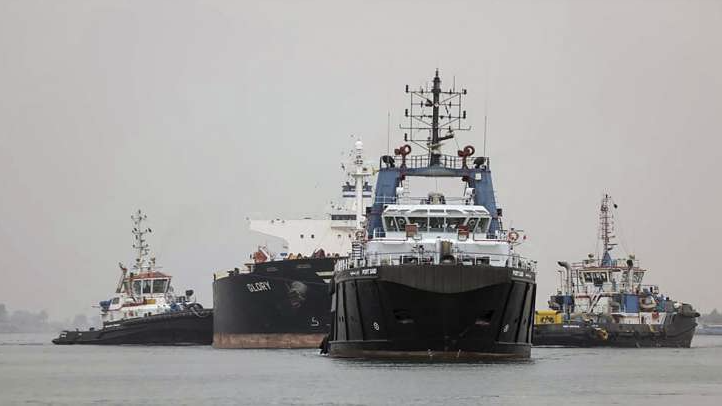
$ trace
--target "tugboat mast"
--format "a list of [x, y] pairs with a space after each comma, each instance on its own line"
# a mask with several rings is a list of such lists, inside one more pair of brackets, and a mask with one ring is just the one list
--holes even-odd
[[135, 239], [133, 246], [133, 248], [137, 250], [137, 255], [133, 269], [137, 273], [143, 272], [145, 270], [152, 270], [155, 261], [152, 258], [149, 264], [146, 259], [150, 251], [149, 246], [144, 236], [152, 232], [150, 228], [143, 229], [142, 224], [143, 221], [147, 220], [147, 215], [143, 214], [140, 209], [130, 218], [133, 220], [134, 226], [133, 232]]
[[612, 266], [612, 258], [610, 252], [617, 244], [610, 241], [614, 238], [613, 231], [613, 215], [610, 209], [610, 205], [616, 209], [616, 205], [609, 194], [605, 194], [602, 200], [600, 209], [599, 220], [600, 221], [599, 228], [599, 238], [601, 239], [603, 246], [603, 253], [601, 259], [601, 266]]
[[[436, 166], [441, 165], [441, 142], [454, 137], [454, 131], [467, 131], [472, 127], [461, 127], [461, 120], [466, 119], [466, 111], [462, 109], [461, 97], [467, 93], [466, 88], [458, 92], [453, 88], [447, 91], [442, 91], [438, 68], [436, 69], [431, 90], [422, 88], [416, 91], [410, 91], [407, 84], [406, 93], [410, 94], [411, 101], [410, 108], [405, 110], [405, 115], [410, 121], [408, 127], [400, 127], [410, 132], [405, 134], [405, 141], [412, 142], [419, 144], [419, 140], [413, 139], [413, 131], [418, 130], [430, 130], [430, 136], [426, 140], [426, 147], [429, 152], [429, 166]], [[443, 126], [447, 129], [446, 135], [439, 135]], [[425, 113], [424, 108], [432, 107], [431, 114]], [[421, 111], [414, 113], [414, 107], [419, 107]], [[426, 96], [431, 92], [431, 100]], [[441, 113], [441, 107], [445, 109]]]

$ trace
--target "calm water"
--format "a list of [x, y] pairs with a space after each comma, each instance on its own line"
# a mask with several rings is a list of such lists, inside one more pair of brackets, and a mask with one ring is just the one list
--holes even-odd
[[0, 404], [205, 404], [294, 405], [316, 404], [337, 405], [389, 405], [566, 404], [653, 404], [722, 405], [722, 337], [696, 336], [691, 349], [533, 349], [533, 361], [518, 363], [467, 364], [370, 362], [328, 359], [311, 350], [215, 350], [209, 347], [139, 347], [53, 346], [46, 335], [0, 335]]

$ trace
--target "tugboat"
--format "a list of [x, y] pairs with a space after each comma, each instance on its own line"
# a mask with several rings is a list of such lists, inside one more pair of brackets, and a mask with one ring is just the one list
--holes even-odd
[[599, 218], [599, 235], [603, 249], [601, 258], [597, 259], [592, 253], [581, 263], [560, 262], [561, 285], [557, 294], [551, 296], [549, 302], [550, 309], [536, 311], [533, 338], [533, 344], [539, 346], [592, 347], [600, 346], [611, 347], [682, 347], [689, 348], [697, 326], [696, 319], [699, 315], [691, 305], [674, 300], [660, 292], [658, 285], [643, 285], [643, 279], [648, 270], [641, 268], [634, 255], [615, 260], [610, 253], [617, 244], [613, 242], [614, 222], [612, 210], [617, 208], [610, 195], [605, 194], [601, 202]]
[[[332, 283], [331, 311], [333, 322], [330, 334], [322, 345], [322, 352], [334, 357], [367, 358], [479, 359], [529, 358], [535, 289], [535, 264], [516, 253], [521, 230], [504, 230], [501, 220], [502, 210], [497, 208], [488, 157], [474, 157], [475, 148], [467, 145], [454, 156], [441, 154], [441, 143], [454, 137], [454, 131], [471, 129], [460, 126], [467, 113], [461, 110], [461, 100], [466, 90], [443, 90], [437, 69], [431, 89], [406, 90], [411, 99], [411, 107], [405, 114], [411, 121], [404, 141], [425, 145], [427, 152], [421, 155], [411, 155], [411, 146], [406, 144], [380, 159], [374, 202], [368, 213], [368, 221], [358, 229], [352, 244], [352, 256], [338, 265]], [[461, 179], [463, 194], [453, 199], [435, 191], [421, 197], [411, 197], [408, 180], [413, 177]], [[422, 141], [414, 139], [414, 130], [430, 132]]]
[[[241, 267], [217, 272], [214, 276], [213, 289], [214, 311], [214, 328], [213, 347], [218, 348], [317, 348], [330, 328], [330, 299], [328, 295], [328, 286], [337, 263], [347, 257], [359, 217], [355, 213], [353, 206], [363, 208], [365, 198], [370, 200], [372, 189], [368, 182], [358, 184], [347, 181], [341, 186], [344, 203], [332, 205], [330, 213], [323, 219], [304, 218], [298, 219], [250, 220], [250, 229], [268, 235], [281, 238], [284, 242], [283, 252], [276, 253], [265, 246], [260, 246], [250, 257], [251, 262]], [[362, 143], [357, 141], [353, 162], [363, 162]], [[351, 178], [355, 170], [371, 171], [356, 164], [347, 168]]]
[[55, 344], [134, 344], [159, 345], [210, 345], [212, 341], [213, 319], [212, 309], [205, 309], [193, 300], [193, 290], [187, 290], [184, 295], [176, 296], [171, 285], [171, 275], [159, 271], [155, 258], [149, 257], [150, 249], [145, 237], [152, 229], [142, 227], [142, 223], [148, 217], [139, 210], [132, 218], [135, 226], [133, 230], [135, 241], [133, 246], [137, 251], [136, 261], [129, 273], [127, 267], [120, 263], [121, 276], [112, 298], [99, 303], [103, 326], [99, 329], [92, 328], [86, 331], [64, 331], [56, 338], [51, 341]]

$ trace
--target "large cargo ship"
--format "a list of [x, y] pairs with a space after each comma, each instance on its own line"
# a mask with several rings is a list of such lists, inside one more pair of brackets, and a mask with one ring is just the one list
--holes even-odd
[[562, 268], [559, 291], [550, 297], [548, 310], [536, 311], [533, 339], [534, 345], [577, 347], [690, 347], [695, 332], [697, 312], [688, 304], [674, 300], [660, 292], [659, 286], [642, 283], [648, 271], [641, 267], [633, 254], [621, 259], [614, 259], [611, 252], [617, 245], [614, 241], [614, 220], [613, 211], [617, 206], [609, 195], [605, 194], [600, 205], [599, 222], [599, 236], [603, 253], [599, 256], [590, 253], [587, 259], [579, 263], [558, 262]]
[[[214, 328], [213, 345], [217, 348], [317, 348], [330, 328], [330, 310], [329, 284], [335, 268], [349, 253], [353, 236], [360, 218], [356, 216], [355, 206], [364, 207], [364, 200], [371, 197], [372, 187], [367, 183], [357, 184], [346, 181], [342, 186], [342, 202], [331, 206], [330, 211], [324, 219], [305, 218], [295, 219], [250, 220], [250, 229], [264, 234], [282, 239], [284, 243], [281, 252], [274, 252], [266, 246], [260, 246], [245, 265], [215, 273], [213, 285], [214, 311]], [[362, 160], [362, 145], [359, 140], [352, 161]]]
[[51, 341], [55, 344], [109, 344], [184, 345], [192, 344], [210, 345], [212, 341], [213, 319], [212, 309], [205, 309], [193, 300], [193, 290], [187, 290], [181, 295], [176, 295], [171, 284], [171, 276], [167, 273], [161, 272], [154, 257], [150, 257], [150, 249], [145, 236], [152, 230], [141, 225], [148, 218], [140, 210], [131, 217], [134, 223], [133, 233], [135, 238], [134, 247], [138, 253], [131, 270], [120, 263], [121, 276], [113, 296], [109, 300], [100, 301], [99, 305], [103, 326], [85, 331], [71, 330], [64, 331], [57, 337]]
[[[514, 249], [521, 241], [520, 230], [504, 229], [496, 202], [488, 157], [474, 157], [475, 148], [468, 145], [452, 156], [441, 154], [441, 142], [454, 138], [454, 132], [462, 130], [461, 121], [466, 118], [466, 112], [461, 110], [461, 98], [467, 91], [443, 90], [437, 70], [431, 89], [407, 90], [411, 97], [411, 109], [405, 112], [411, 122], [404, 140], [427, 148], [423, 155], [411, 155], [411, 146], [406, 144], [380, 159], [375, 196], [366, 227], [360, 229], [353, 243], [352, 256], [337, 267], [332, 288], [332, 330], [321, 350], [333, 357], [457, 359], [482, 358], [527, 358], [530, 354], [535, 285], [534, 262], [522, 258]], [[420, 177], [436, 180], [459, 179], [463, 196], [452, 198], [436, 191], [412, 198], [408, 179]], [[428, 132], [420, 139], [414, 139], [414, 130]]]

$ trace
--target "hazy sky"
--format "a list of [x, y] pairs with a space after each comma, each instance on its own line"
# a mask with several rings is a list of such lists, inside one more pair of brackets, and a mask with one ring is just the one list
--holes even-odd
[[[623, 246], [651, 270], [646, 281], [705, 311], [722, 304], [719, 284], [720, 184], [722, 81], [722, 1], [362, 1], [56, 1], [0, 0], [0, 300], [10, 308], [47, 309], [52, 318], [93, 311], [89, 306], [110, 296], [118, 278], [117, 262], [133, 260], [130, 214], [140, 207], [148, 213], [154, 233], [149, 239], [161, 265], [174, 276], [176, 289], [195, 288], [204, 304], [212, 304], [212, 271], [242, 264], [255, 245], [267, 239], [247, 230], [246, 217], [321, 215], [328, 201], [338, 196], [340, 152], [351, 147], [351, 134], [362, 136], [371, 159], [386, 151], [387, 112], [395, 129], [408, 100], [402, 88], [426, 83], [438, 66], [446, 87], [453, 80], [469, 89], [466, 108], [474, 131], [460, 135], [458, 143], [481, 146], [485, 111], [489, 118], [488, 150], [499, 200], [507, 220], [529, 233], [522, 253], [539, 261], [538, 305], [556, 288], [556, 260], [578, 260], [595, 249], [598, 203], [604, 190], [616, 197]], [[391, 146], [401, 144], [401, 131], [393, 130]]]

